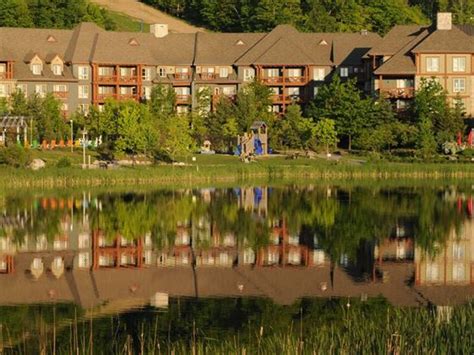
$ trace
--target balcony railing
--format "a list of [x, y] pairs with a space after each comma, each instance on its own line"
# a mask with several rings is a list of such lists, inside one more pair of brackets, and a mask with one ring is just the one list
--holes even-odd
[[381, 94], [382, 94], [389, 98], [413, 98], [414, 96], [414, 87], [407, 87], [405, 88], [384, 88], [380, 90]]
[[53, 92], [53, 96], [60, 99], [64, 99], [68, 98], [69, 93], [66, 91], [55, 91], [57, 92]]
[[220, 77], [219, 76], [217, 73], [201, 73], [200, 75], [200, 79], [205, 80], [214, 80]]
[[191, 95], [187, 94], [180, 94], [176, 95], [176, 103], [179, 104], [190, 104], [191, 102]]
[[284, 76], [280, 76], [276, 77], [265, 77], [261, 78], [262, 82], [268, 84], [284, 84], [282, 83], [291, 84], [305, 84], [307, 80], [305, 76], [288, 76], [282, 77]]
[[120, 82], [123, 83], [133, 83], [137, 82], [138, 78], [136, 75], [134, 76], [120, 76], [118, 77]]
[[119, 94], [111, 93], [107, 93], [105, 94], [98, 94], [97, 96], [97, 100], [100, 101], [104, 101], [108, 99], [123, 100], [138, 100], [139, 98], [137, 94]]
[[174, 79], [177, 80], [189, 80], [191, 76], [190, 75], [189, 73], [175, 73], [173, 76]]
[[117, 75], [98, 75], [98, 81], [103, 82], [116, 82], [117, 80]]
[[271, 100], [275, 103], [285, 103], [300, 102], [302, 101], [302, 97], [299, 95], [290, 95], [284, 94], [286, 95], [279, 94], [277, 95], [273, 95], [271, 96]]

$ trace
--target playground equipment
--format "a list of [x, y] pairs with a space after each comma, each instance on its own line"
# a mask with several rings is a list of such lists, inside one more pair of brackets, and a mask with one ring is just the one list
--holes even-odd
[[255, 121], [250, 128], [250, 133], [244, 133], [242, 136], [238, 135], [238, 144], [236, 154], [244, 158], [255, 155], [267, 155], [269, 151], [268, 150], [268, 132], [267, 125], [262, 121]]

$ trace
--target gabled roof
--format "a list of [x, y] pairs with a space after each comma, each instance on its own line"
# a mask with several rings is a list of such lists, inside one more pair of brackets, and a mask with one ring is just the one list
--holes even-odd
[[378, 44], [373, 47], [368, 51], [368, 55], [384, 55], [389, 56], [393, 55], [398, 52], [404, 47], [408, 44], [413, 41], [421, 34], [425, 32], [428, 28], [427, 26], [413, 25], [397, 25], [390, 30], [383, 38]]
[[[432, 32], [428, 37], [412, 50], [413, 53], [437, 53], [441, 52], [446, 53], [470, 53], [474, 52], [474, 37], [456, 26], [453, 26], [451, 30], [437, 30]], [[468, 27], [464, 27], [464, 29], [468, 29]]]
[[205, 33], [201, 32], [196, 34], [196, 50], [194, 62], [197, 65], [208, 65], [212, 64], [221, 65], [231, 65], [265, 36], [265, 34], [259, 33]]
[[386, 75], [397, 74], [412, 75], [416, 74], [416, 64], [412, 53], [412, 49], [422, 42], [430, 34], [429, 30], [426, 28], [418, 34], [416, 38], [409, 42], [384, 63], [373, 73], [379, 75]]
[[255, 59], [253, 64], [270, 65], [279, 65], [283, 64], [294, 65], [309, 65], [315, 62], [295, 43], [289, 40], [288, 38], [282, 37], [277, 40], [272, 46], [265, 51], [262, 55]]

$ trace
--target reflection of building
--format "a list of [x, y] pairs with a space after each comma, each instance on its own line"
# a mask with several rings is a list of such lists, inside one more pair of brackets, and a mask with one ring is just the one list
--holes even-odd
[[95, 231], [93, 235], [93, 241], [92, 245], [93, 255], [93, 262], [92, 266], [94, 269], [116, 267], [114, 268], [125, 267], [142, 267], [142, 256], [143, 248], [142, 243], [142, 239], [130, 240], [123, 237], [117, 237], [113, 239], [109, 239], [99, 231]]
[[453, 230], [446, 241], [446, 245], [432, 255], [417, 248], [415, 252], [415, 257], [416, 271], [415, 280], [417, 285], [462, 285], [474, 283], [474, 220], [470, 219], [464, 223], [458, 233]]

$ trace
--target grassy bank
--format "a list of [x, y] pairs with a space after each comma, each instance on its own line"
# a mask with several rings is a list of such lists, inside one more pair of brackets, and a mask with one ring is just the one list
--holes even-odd
[[[166, 165], [125, 167], [110, 170], [98, 169], [84, 170], [76, 165], [69, 168], [56, 168], [55, 163], [62, 155], [53, 152], [40, 156], [46, 160], [48, 168], [33, 172], [28, 169], [17, 169], [2, 167], [0, 171], [0, 186], [5, 189], [18, 188], [37, 188], [82, 187], [155, 185], [166, 186], [195, 184], [236, 183], [258, 179], [265, 181], [284, 180], [305, 180], [314, 181], [353, 180], [446, 180], [450, 179], [464, 181], [474, 178], [474, 164], [466, 163], [405, 163], [367, 162], [346, 158], [336, 161], [330, 161], [323, 159], [309, 159], [305, 158], [289, 159], [282, 157], [263, 158], [251, 163], [241, 163], [238, 158], [230, 156], [197, 156], [195, 162], [190, 158], [181, 160], [187, 165], [183, 166]], [[75, 152], [70, 157], [74, 164], [80, 162], [80, 152]]]

